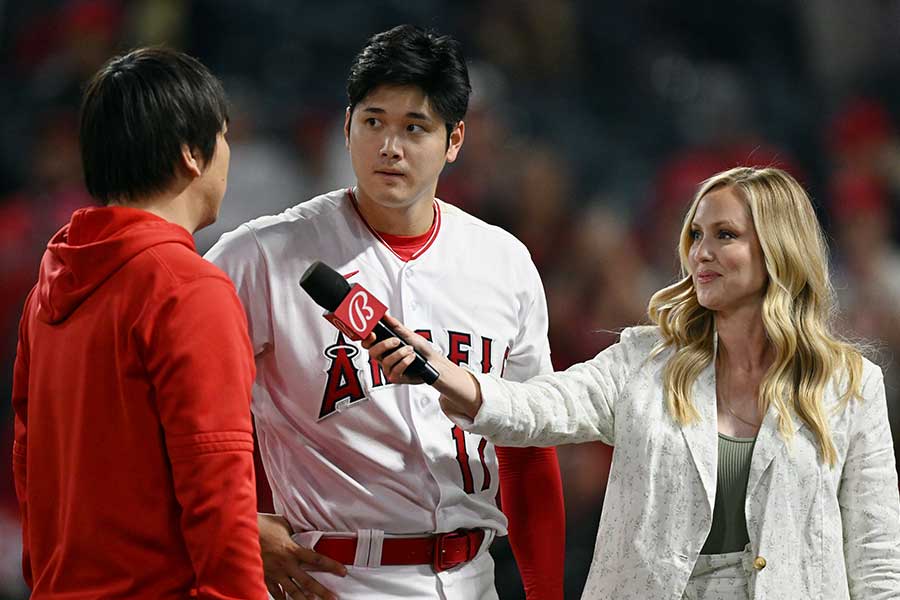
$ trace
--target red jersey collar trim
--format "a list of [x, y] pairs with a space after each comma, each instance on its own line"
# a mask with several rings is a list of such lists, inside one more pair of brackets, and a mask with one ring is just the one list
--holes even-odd
[[385, 238], [385, 237], [371, 226], [360, 211], [356, 197], [352, 188], [348, 188], [347, 192], [353, 206], [358, 216], [375, 238], [389, 250], [399, 259], [405, 263], [418, 258], [431, 247], [436, 239], [440, 229], [441, 223], [441, 212], [439, 203], [435, 199], [433, 202], [434, 220], [430, 231], [425, 234], [431, 233], [421, 246], [417, 250], [407, 257], [398, 253], [395, 249]]

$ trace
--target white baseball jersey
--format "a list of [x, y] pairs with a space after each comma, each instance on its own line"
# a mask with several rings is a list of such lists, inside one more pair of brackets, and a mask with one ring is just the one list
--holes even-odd
[[345, 276], [351, 284], [360, 283], [387, 306], [390, 313], [431, 340], [447, 357], [477, 372], [503, 373], [508, 379], [521, 380], [552, 370], [547, 339], [547, 309], [541, 281], [525, 247], [511, 235], [439, 200], [435, 201], [436, 226], [430, 239], [411, 261], [404, 262], [362, 218], [348, 190], [339, 190], [302, 203], [279, 215], [258, 218], [227, 234], [205, 255], [231, 277], [246, 311], [258, 369], [252, 401], [261, 451], [277, 509], [297, 531], [354, 532], [371, 528], [393, 534], [445, 532], [460, 528], [489, 528], [505, 536], [507, 520], [496, 505], [499, 478], [494, 447], [480, 436], [464, 433], [441, 413], [437, 392], [430, 386], [391, 385], [367, 352], [324, 319], [322, 310], [297, 284], [309, 264], [319, 259]]

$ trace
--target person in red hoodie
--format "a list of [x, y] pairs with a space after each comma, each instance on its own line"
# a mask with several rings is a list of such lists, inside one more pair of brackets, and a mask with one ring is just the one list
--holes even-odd
[[79, 209], [50, 241], [42, 260], [38, 282], [27, 298], [20, 326], [13, 389], [15, 424], [13, 468], [22, 521], [24, 550], [23, 571], [34, 598], [266, 599], [258, 538], [249, 393], [255, 373], [244, 314], [232, 284], [222, 271], [196, 254], [192, 232], [215, 221], [225, 191], [229, 160], [226, 100], [220, 83], [196, 60], [173, 50], [140, 49], [108, 61], [87, 85], [81, 112], [81, 149], [86, 188], [104, 206]]

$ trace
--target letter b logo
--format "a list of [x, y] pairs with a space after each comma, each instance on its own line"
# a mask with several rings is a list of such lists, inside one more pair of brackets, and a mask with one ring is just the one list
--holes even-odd
[[369, 302], [369, 297], [367, 293], [363, 288], [358, 291], [351, 292], [349, 304], [349, 313], [350, 325], [354, 331], [361, 335], [367, 330], [367, 326], [373, 319], [375, 313]]
[[357, 341], [363, 339], [369, 335], [379, 320], [383, 317], [387, 310], [386, 306], [373, 296], [359, 284], [355, 284], [333, 314], [326, 314], [325, 318], [353, 339]]

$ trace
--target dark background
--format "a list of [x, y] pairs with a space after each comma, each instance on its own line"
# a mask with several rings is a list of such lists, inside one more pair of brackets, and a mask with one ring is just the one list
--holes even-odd
[[[230, 180], [220, 222], [196, 236], [202, 253], [225, 231], [256, 215], [274, 213], [323, 192], [354, 183], [342, 137], [345, 74], [354, 55], [370, 35], [406, 21], [432, 27], [461, 39], [469, 60], [474, 92], [461, 159], [445, 171], [438, 196], [513, 232], [528, 245], [544, 279], [551, 315], [551, 344], [557, 369], [591, 357], [615, 339], [614, 330], [642, 321], [650, 294], [676, 277], [675, 242], [683, 213], [698, 182], [719, 170], [741, 164], [782, 166], [809, 188], [833, 249], [833, 274], [841, 309], [836, 325], [844, 335], [870, 343], [869, 355], [885, 368], [892, 420], [898, 420], [899, 379], [893, 357], [900, 344], [900, 259], [897, 222], [900, 194], [900, 146], [895, 125], [900, 117], [900, 0], [796, 0], [591, 2], [578, 0], [456, 1], [92, 0], [0, 2], [0, 329], [0, 389], [9, 398], [17, 324], [24, 297], [35, 280], [43, 245], [75, 208], [91, 203], [82, 186], [77, 143], [77, 108], [82, 84], [110, 55], [140, 45], [166, 43], [197, 56], [222, 78], [232, 103]], [[599, 443], [559, 448], [568, 515], [566, 597], [578, 598], [590, 563], [611, 451]], [[19, 574], [20, 538], [10, 468], [11, 412], [8, 400], [0, 403], [0, 508], [0, 598], [26, 598]], [[503, 600], [522, 597], [517, 572], [504, 540], [495, 546], [498, 589]]]

